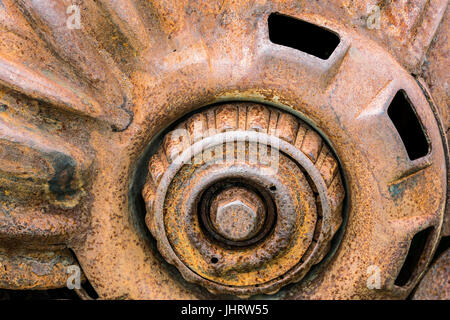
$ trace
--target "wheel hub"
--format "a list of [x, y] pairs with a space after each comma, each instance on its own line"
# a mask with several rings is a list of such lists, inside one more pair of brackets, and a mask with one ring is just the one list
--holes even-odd
[[160, 147], [151, 158], [149, 164], [150, 173], [144, 194], [149, 210], [146, 223], [158, 241], [159, 250], [167, 261], [175, 265], [187, 280], [205, 286], [209, 291], [242, 295], [277, 292], [283, 285], [300, 280], [308, 272], [312, 265], [318, 264], [329, 250], [330, 241], [342, 222], [342, 206], [344, 191], [336, 159], [327, 145], [316, 131], [297, 117], [267, 106], [251, 103], [230, 103], [211, 107], [190, 117], [166, 134]]

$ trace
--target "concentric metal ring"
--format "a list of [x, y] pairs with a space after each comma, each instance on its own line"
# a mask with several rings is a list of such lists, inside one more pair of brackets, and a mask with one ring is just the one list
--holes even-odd
[[[244, 295], [275, 292], [285, 284], [301, 279], [313, 264], [317, 264], [328, 251], [331, 238], [341, 223], [341, 211], [344, 192], [339, 174], [335, 173], [330, 180], [322, 170], [324, 159], [331, 154], [321, 140], [322, 148], [317, 154], [308, 156], [285, 139], [264, 132], [264, 126], [255, 127], [250, 131], [228, 128], [219, 132], [204, 134], [198, 139], [182, 131], [180, 126], [176, 129], [177, 137], [169, 136], [172, 141], [164, 140], [164, 154], [170, 156], [163, 158], [161, 148], [150, 161], [150, 171], [152, 179], [147, 185], [146, 193], [149, 212], [147, 224], [158, 241], [158, 249], [168, 261], [176, 266], [187, 280], [201, 284], [213, 292], [223, 292]], [[264, 197], [264, 206], [268, 209], [273, 201], [273, 227], [271, 222], [254, 237], [258, 241], [244, 242], [240, 246], [209, 233], [212, 225], [202, 226], [209, 203], [202, 203], [207, 193], [224, 183], [237, 186], [251, 186], [261, 194], [270, 195]], [[302, 123], [297, 128], [297, 134], [304, 129], [304, 140], [310, 128]], [[227, 105], [214, 111], [219, 113], [231, 105]], [[272, 110], [258, 105], [259, 110]], [[320, 168], [316, 166], [320, 158], [322, 162]], [[256, 156], [252, 160], [252, 153], [256, 150]], [[189, 143], [182, 148], [183, 141]], [[291, 120], [300, 121], [289, 115]]]

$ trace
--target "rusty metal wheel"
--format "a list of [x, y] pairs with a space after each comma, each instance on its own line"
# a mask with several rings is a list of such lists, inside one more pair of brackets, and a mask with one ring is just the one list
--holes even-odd
[[[447, 1], [387, 2], [374, 7], [372, 1], [172, 1], [168, 0], [78, 1], [1, 0], [0, 13], [0, 289], [48, 289], [65, 287], [70, 266], [82, 268], [82, 281], [88, 281], [101, 299], [174, 299], [266, 296], [275, 299], [405, 299], [412, 293], [427, 270], [440, 240], [450, 235], [448, 212], [448, 55], [447, 48], [448, 18]], [[418, 289], [416, 298], [424, 298], [426, 289]], [[82, 288], [79, 295], [90, 298]]]

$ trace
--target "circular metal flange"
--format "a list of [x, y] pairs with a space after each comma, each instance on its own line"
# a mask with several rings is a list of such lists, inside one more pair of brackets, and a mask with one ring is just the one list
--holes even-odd
[[166, 135], [161, 146], [150, 159], [148, 179], [143, 193], [148, 209], [146, 220], [148, 227], [157, 240], [159, 250], [169, 263], [173, 263], [187, 280], [202, 285], [213, 293], [228, 293], [244, 296], [265, 293], [274, 293], [286, 284], [298, 281], [316, 264], [321, 261], [330, 248], [330, 241], [342, 222], [342, 207], [344, 192], [337, 161], [324, 141], [310, 126], [292, 115], [263, 105], [251, 103], [231, 103], [213, 107], [192, 116]]

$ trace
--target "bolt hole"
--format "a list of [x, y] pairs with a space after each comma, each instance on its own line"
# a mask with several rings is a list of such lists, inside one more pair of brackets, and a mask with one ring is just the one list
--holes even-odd
[[299, 20], [295, 18], [276, 13], [272, 13], [268, 19], [269, 40], [273, 43], [299, 50], [324, 60], [328, 59], [336, 49], [340, 42], [339, 36], [331, 31], [305, 21]]
[[276, 191], [277, 187], [276, 189], [276, 186], [271, 186], [268, 188], [272, 191]]
[[211, 259], [211, 263], [215, 264], [218, 263], [219, 259], [218, 261], [218, 258], [214, 257], [212, 258]]
[[420, 266], [423, 265], [424, 257], [426, 252], [424, 251], [427, 249], [427, 245], [434, 229], [432, 226], [415, 234], [410, 243], [409, 249], [403, 265], [394, 283], [396, 285], [402, 287], [409, 283], [412, 278], [420, 272]]
[[393, 123], [404, 145], [410, 160], [415, 160], [425, 156], [428, 154], [430, 147], [426, 134], [418, 116], [412, 104], [404, 90], [400, 90], [396, 94], [391, 103], [388, 109], [388, 115]]

